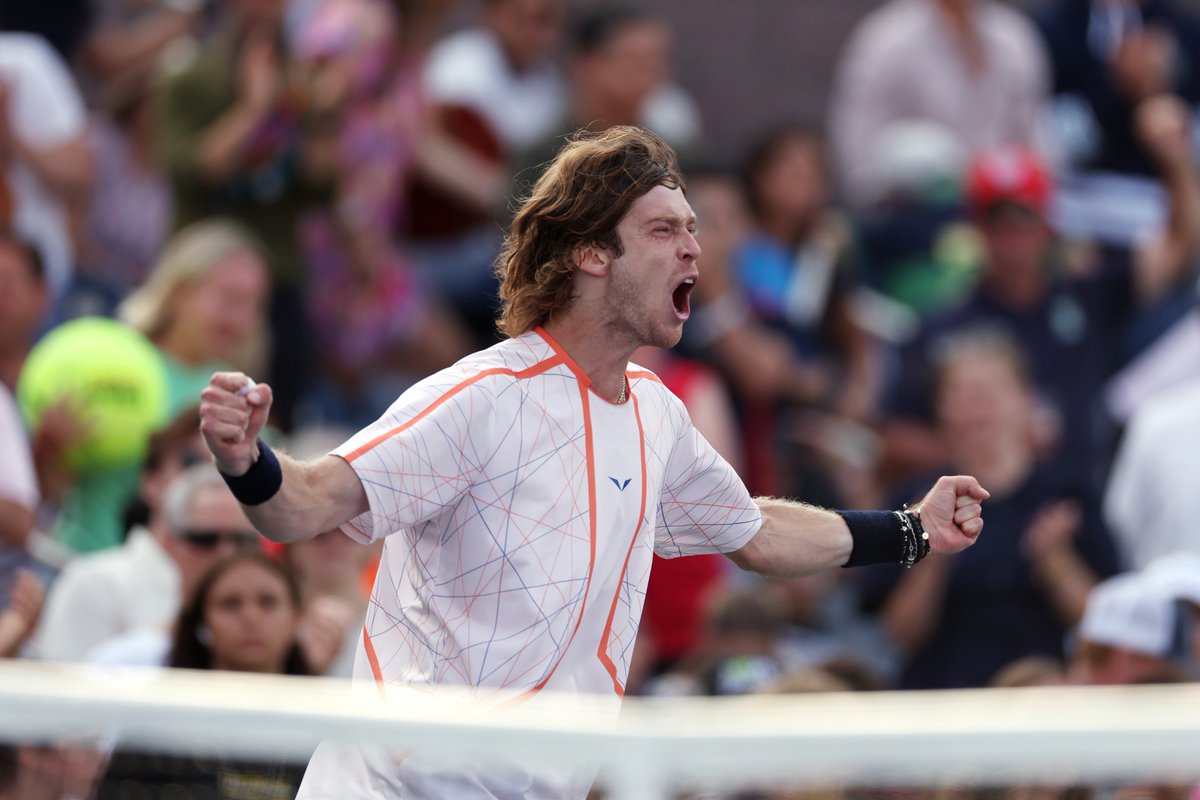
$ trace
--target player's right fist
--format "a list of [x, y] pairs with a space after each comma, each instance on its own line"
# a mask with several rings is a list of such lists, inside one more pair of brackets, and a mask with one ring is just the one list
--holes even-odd
[[213, 375], [208, 386], [201, 392], [200, 415], [200, 430], [213, 456], [219, 470], [230, 476], [240, 476], [250, 468], [258, 457], [257, 437], [266, 423], [273, 397], [270, 387], [265, 384], [256, 384], [242, 372], [218, 372]]

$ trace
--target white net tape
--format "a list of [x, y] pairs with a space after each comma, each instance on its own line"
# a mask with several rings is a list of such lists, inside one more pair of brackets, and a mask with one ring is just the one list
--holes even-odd
[[626, 700], [619, 719], [610, 722], [577, 699], [567, 703], [548, 697], [498, 713], [482, 710], [453, 693], [393, 693], [385, 703], [376, 691], [350, 693], [344, 681], [171, 671], [131, 672], [32, 662], [0, 661], [0, 741], [74, 741], [89, 737], [115, 737], [124, 745], [168, 752], [263, 755], [304, 760], [322, 738], [381, 745], [400, 750], [486, 761], [499, 760], [596, 768], [613, 798], [662, 798], [683, 782], [733, 787], [753, 776], [755, 784], [911, 786], [1096, 782], [1110, 780], [1196, 781], [1200, 776], [1200, 685], [1105, 688], [1044, 688], [925, 693], [861, 693], [705, 699]]

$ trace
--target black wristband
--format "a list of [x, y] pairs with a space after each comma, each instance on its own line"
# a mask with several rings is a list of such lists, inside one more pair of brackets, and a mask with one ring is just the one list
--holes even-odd
[[231, 476], [221, 472], [222, 477], [237, 500], [242, 504], [248, 506], [259, 505], [271, 499], [278, 491], [282, 484], [282, 471], [276, 455], [260, 437], [257, 442], [260, 456], [242, 476]]
[[902, 526], [895, 513], [891, 511], [855, 511], [837, 510], [836, 513], [844, 519], [850, 531], [853, 541], [852, 551], [848, 560], [843, 566], [850, 567], [884, 563], [901, 563], [905, 556], [905, 538]]

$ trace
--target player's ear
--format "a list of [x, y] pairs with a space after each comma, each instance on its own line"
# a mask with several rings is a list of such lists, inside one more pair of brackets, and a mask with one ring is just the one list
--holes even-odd
[[612, 261], [611, 255], [607, 249], [595, 243], [576, 245], [573, 254], [575, 263], [581, 271], [596, 277], [602, 277], [607, 275]]

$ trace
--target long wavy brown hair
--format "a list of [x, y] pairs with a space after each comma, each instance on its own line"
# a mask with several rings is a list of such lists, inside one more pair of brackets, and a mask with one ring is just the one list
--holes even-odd
[[539, 178], [513, 220], [495, 265], [502, 303], [498, 326], [507, 336], [519, 336], [567, 309], [574, 299], [575, 252], [578, 247], [592, 245], [606, 249], [618, 257], [624, 253], [616, 228], [634, 202], [658, 185], [683, 189], [684, 183], [673, 149], [653, 133], [634, 126], [617, 126], [598, 133], [579, 131], [571, 137]]

